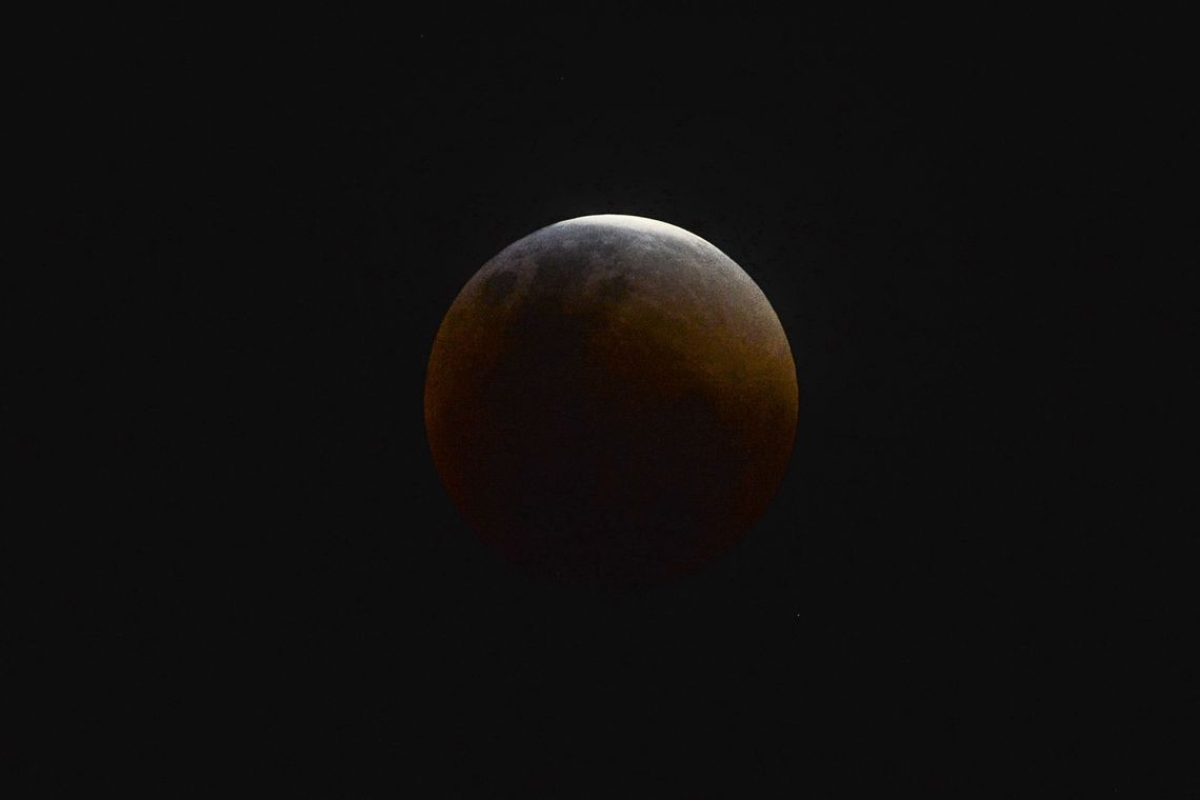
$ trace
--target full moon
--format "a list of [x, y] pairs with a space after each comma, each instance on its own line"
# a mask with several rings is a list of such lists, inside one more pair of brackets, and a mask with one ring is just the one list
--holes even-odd
[[585, 587], [629, 587], [659, 584], [696, 571], [718, 560], [749, 533], [778, 489], [792, 451], [798, 414], [798, 387], [793, 356], [783, 328], [767, 298], [745, 271], [709, 242], [675, 225], [639, 217], [607, 214], [570, 219], [541, 229], [504, 248], [470, 279], [447, 311], [434, 341], [425, 384], [425, 423], [434, 464], [456, 508], [481, 539], [532, 578]]

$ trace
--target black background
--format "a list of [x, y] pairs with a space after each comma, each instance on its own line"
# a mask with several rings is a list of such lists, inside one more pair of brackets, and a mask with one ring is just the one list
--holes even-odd
[[[1011, 786], [1025, 794], [1074, 787], [1131, 791], [1184, 765], [1184, 744], [1157, 725], [1136, 664], [1167, 652], [1150, 594], [1171, 583], [1134, 571], [1164, 551], [1126, 512], [1149, 480], [1126, 450], [1144, 420], [1168, 414], [1146, 377], [1163, 357], [1130, 332], [1161, 313], [1148, 298], [1139, 198], [1159, 192], [1182, 134], [1161, 126], [1144, 146], [1171, 72], [1131, 20], [823, 15], [650, 18], [619, 5], [574, 14], [427, 12], [383, 18], [146, 18], [51, 25], [47, 54], [20, 75], [34, 105], [48, 207], [40, 272], [53, 296], [81, 301], [37, 339], [66, 358], [28, 361], [38, 401], [57, 421], [22, 433], [31, 472], [52, 476], [57, 492], [30, 523], [40, 547], [10, 635], [36, 710], [19, 719], [16, 751], [30, 792], [147, 785], [170, 795], [251, 788], [293, 796], [853, 796], [867, 784], [948, 793]], [[456, 516], [431, 465], [421, 418], [423, 372], [440, 318], [473, 271], [510, 242], [559, 219], [606, 211], [663, 219], [706, 237], [740, 264], [771, 299], [793, 346], [801, 388], [799, 432], [785, 485], [752, 537], [707, 572], [654, 591], [600, 595], [528, 584], [477, 541]]]

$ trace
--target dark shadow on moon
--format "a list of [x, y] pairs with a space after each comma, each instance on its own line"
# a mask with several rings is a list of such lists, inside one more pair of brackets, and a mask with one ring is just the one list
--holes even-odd
[[[592, 354], [592, 343], [608, 326], [613, 306], [632, 295], [632, 280], [622, 272], [595, 282], [594, 303], [578, 302], [598, 264], [619, 271], [623, 262], [615, 247], [589, 252], [565, 249], [540, 253], [529, 288], [515, 301], [511, 322], [503, 332], [505, 357], [482, 377], [477, 394], [484, 423], [476, 432], [469, 484], [476, 487], [477, 514], [490, 520], [483, 537], [524, 569], [581, 584], [639, 583], [663, 574], [696, 566], [713, 547], [713, 538], [728, 534], [729, 513], [746, 458], [721, 425], [715, 402], [700, 388], [668, 403], [658, 393], [663, 374], [677, 368], [663, 361], [639, 384], [616, 383]], [[514, 273], [503, 270], [486, 279], [481, 297], [494, 304], [510, 295], [517, 282]]]

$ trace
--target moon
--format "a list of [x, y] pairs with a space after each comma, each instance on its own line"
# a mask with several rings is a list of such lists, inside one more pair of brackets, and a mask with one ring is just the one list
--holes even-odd
[[708, 241], [674, 225], [641, 217], [607, 214], [569, 219], [541, 229], [511, 244], [482, 266], [458, 294], [436, 332], [423, 393], [426, 429], [433, 462], [456, 508], [481, 539], [531, 578], [586, 588], [655, 586], [695, 572], [716, 561], [750, 532], [780, 486], [794, 445], [798, 408], [798, 385], [792, 352], [781, 323], [764, 294], [746, 272]]

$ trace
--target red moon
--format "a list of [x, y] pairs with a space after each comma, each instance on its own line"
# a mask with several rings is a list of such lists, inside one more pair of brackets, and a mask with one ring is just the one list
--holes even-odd
[[798, 388], [793, 354], [779, 320], [763, 292], [738, 265], [707, 241], [674, 225], [634, 216], [597, 214], [544, 227], [504, 249], [473, 275], [450, 307], [435, 337], [425, 385], [425, 422], [433, 460], [455, 506], [481, 539], [533, 578], [586, 587], [625, 587], [655, 585], [696, 571], [715, 561], [748, 534], [780, 486], [792, 450], [798, 414]]

